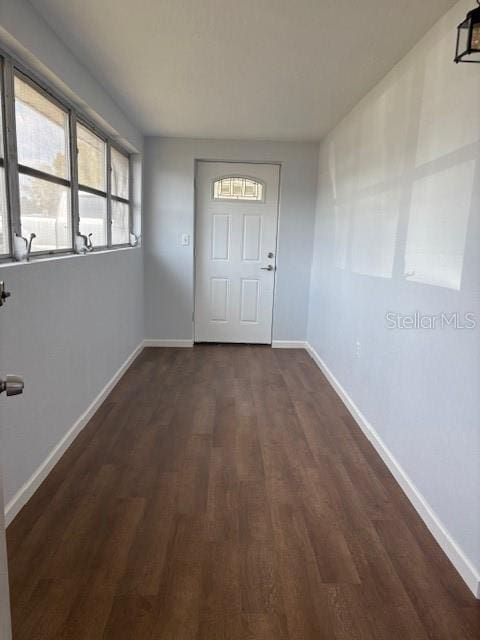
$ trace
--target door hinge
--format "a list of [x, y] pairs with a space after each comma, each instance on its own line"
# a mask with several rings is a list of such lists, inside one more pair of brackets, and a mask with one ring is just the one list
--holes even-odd
[[11, 296], [11, 293], [5, 289], [5, 285], [4, 281], [0, 281], [0, 306], [4, 306], [3, 305], [7, 299]]

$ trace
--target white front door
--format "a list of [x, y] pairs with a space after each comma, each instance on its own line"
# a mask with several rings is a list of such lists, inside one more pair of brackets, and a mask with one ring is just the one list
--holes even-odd
[[195, 291], [195, 342], [225, 342], [270, 344], [272, 337], [272, 325], [276, 256], [279, 178], [279, 164], [265, 164], [207, 162], [201, 161], [197, 166], [196, 199], [195, 261], [196, 268]]

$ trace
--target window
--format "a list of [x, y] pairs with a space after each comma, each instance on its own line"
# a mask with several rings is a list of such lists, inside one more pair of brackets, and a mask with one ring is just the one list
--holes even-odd
[[3, 63], [0, 58], [0, 256], [8, 255], [10, 246], [7, 203], [6, 179], [5, 166], [5, 140], [3, 130], [3, 115], [4, 111], [3, 90], [3, 86], [1, 80], [3, 76]]
[[112, 245], [128, 244], [130, 237], [130, 230], [129, 219], [130, 215], [129, 194], [129, 158], [113, 147], [111, 149], [111, 176], [112, 206], [111, 213]]
[[106, 162], [107, 145], [105, 141], [79, 122], [77, 128], [77, 146], [79, 195], [79, 232], [88, 237], [91, 233], [91, 241], [95, 247], [104, 247], [108, 245], [107, 234], [107, 195]]
[[[130, 157], [99, 130], [76, 112], [73, 107], [60, 98], [40, 81], [34, 80], [8, 56], [0, 52], [0, 259], [16, 258], [24, 259], [31, 238], [31, 253], [39, 255], [60, 252], [80, 251], [83, 244], [77, 236], [90, 237], [93, 248], [103, 248], [124, 246], [130, 244]], [[24, 252], [23, 242], [11, 241], [14, 236], [23, 237], [26, 242]]]
[[14, 80], [16, 135], [19, 181], [20, 215], [22, 235], [27, 238], [34, 234], [35, 239], [32, 245], [32, 252], [48, 252], [72, 248], [72, 229], [69, 136], [69, 113], [54, 102], [41, 91], [17, 74]]
[[214, 182], [213, 195], [214, 200], [232, 200], [251, 201], [264, 202], [264, 184], [248, 177], [232, 176], [218, 179]]

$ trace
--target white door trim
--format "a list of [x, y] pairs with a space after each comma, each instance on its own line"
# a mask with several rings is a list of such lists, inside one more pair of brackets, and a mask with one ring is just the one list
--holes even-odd
[[194, 159], [194, 213], [193, 236], [193, 298], [192, 327], [193, 345], [195, 342], [196, 293], [197, 293], [196, 271], [197, 257], [197, 232], [198, 210], [198, 168], [201, 163], [224, 164], [270, 165], [278, 167], [277, 204], [277, 213], [275, 235], [275, 245], [276, 267], [273, 277], [273, 286], [272, 317], [269, 344], [273, 345], [273, 339], [275, 323], [276, 309], [277, 285], [278, 281], [277, 274], [279, 267], [280, 254], [279, 253], [279, 235], [281, 215], [281, 190], [283, 175], [283, 162], [272, 160], [256, 160], [204, 158], [200, 157]]

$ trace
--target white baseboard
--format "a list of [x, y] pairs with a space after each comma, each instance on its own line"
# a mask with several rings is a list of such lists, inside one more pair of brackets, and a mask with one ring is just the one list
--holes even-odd
[[329, 381], [363, 432], [370, 441], [422, 519], [433, 536], [476, 598], [480, 598], [480, 575], [476, 569], [457, 544], [441, 521], [391, 452], [373, 427], [367, 420], [323, 360], [311, 345], [307, 343], [307, 351]]
[[154, 339], [151, 338], [143, 340], [143, 347], [160, 347], [183, 348], [192, 348], [194, 343], [192, 339], [188, 340], [178, 339]]
[[308, 344], [304, 341], [296, 341], [276, 340], [272, 340], [272, 348], [295, 349], [306, 349]]
[[20, 510], [32, 496], [77, 436], [83, 429], [129, 367], [142, 350], [144, 345], [142, 341], [116, 372], [110, 380], [100, 392], [84, 413], [80, 417], [51, 451], [46, 458], [29, 479], [17, 492], [5, 507], [5, 517], [6, 525], [10, 524]]

